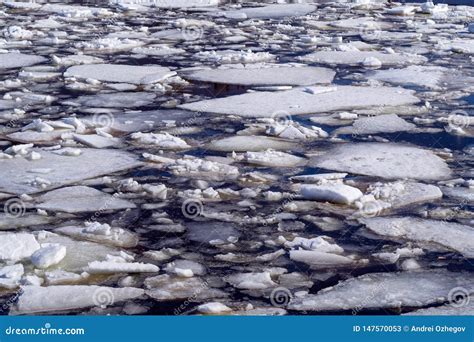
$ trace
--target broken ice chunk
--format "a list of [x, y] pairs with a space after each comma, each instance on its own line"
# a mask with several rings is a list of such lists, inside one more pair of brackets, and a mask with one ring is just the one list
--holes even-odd
[[43, 244], [40, 249], [36, 250], [31, 256], [31, 260], [34, 265], [39, 268], [47, 268], [51, 266], [55, 265], [62, 261], [66, 255], [66, 247], [58, 244]]
[[335, 183], [335, 184], [327, 183], [329, 184], [317, 185], [303, 185], [300, 190], [303, 197], [307, 199], [315, 200], [320, 201], [327, 201], [335, 203], [346, 204], [350, 204], [360, 198], [363, 194], [360, 190], [354, 187], [342, 184]]

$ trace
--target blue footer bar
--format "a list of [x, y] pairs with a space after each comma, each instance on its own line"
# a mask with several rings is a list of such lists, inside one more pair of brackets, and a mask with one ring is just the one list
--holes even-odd
[[308, 316], [262, 317], [204, 316], [185, 317], [153, 316], [130, 317], [120, 316], [0, 316], [0, 341], [54, 341], [65, 340], [95, 342], [115, 341], [192, 342], [241, 342], [320, 341], [324, 342], [355, 341], [398, 341], [444, 341], [474, 341], [474, 316], [424, 316], [418, 317], [382, 316]]

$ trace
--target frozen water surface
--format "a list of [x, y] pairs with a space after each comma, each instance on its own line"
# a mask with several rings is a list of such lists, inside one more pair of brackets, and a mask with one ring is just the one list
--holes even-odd
[[46, 3], [4, 2], [0, 6], [0, 305], [7, 303], [5, 314], [128, 314], [209, 315], [361, 314], [472, 315], [474, 240], [474, 139], [473, 98], [474, 8], [470, 6], [435, 6], [429, 3], [388, 4], [383, 1], [286, 1], [148, 0], [113, 0], [97, 2]]

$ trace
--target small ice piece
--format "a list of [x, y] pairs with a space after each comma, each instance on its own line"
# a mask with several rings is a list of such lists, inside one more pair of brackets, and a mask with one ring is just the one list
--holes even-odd
[[430, 0], [422, 4], [421, 4], [420, 8], [422, 13], [431, 14], [447, 12], [449, 9], [447, 4], [438, 4], [436, 5]]
[[337, 87], [321, 87], [323, 86], [317, 87], [318, 86], [314, 86], [310, 87], [306, 87], [302, 90], [305, 92], [313, 95], [320, 94], [337, 91]]
[[131, 138], [141, 144], [150, 145], [155, 145], [158, 147], [165, 149], [186, 149], [191, 147], [183, 139], [176, 137], [166, 132], [162, 133], [146, 133], [139, 132], [131, 134]]
[[363, 135], [368, 134], [385, 133], [389, 133], [406, 131], [410, 131], [416, 129], [416, 125], [412, 124], [401, 118], [395, 114], [387, 114], [383, 115], [380, 115], [369, 117], [360, 118], [354, 121], [352, 127], [343, 127], [334, 131], [333, 135], [346, 134]]
[[295, 249], [299, 247], [304, 248], [302, 249], [316, 251], [327, 253], [340, 254], [344, 252], [344, 249], [337, 244], [328, 242], [325, 238], [320, 236], [313, 238], [309, 239], [300, 237], [295, 237], [292, 242], [288, 241], [283, 244], [287, 247]]
[[43, 244], [40, 249], [39, 249], [32, 254], [31, 259], [32, 262], [36, 267], [44, 269], [57, 264], [63, 260], [66, 255], [66, 247], [58, 244]]
[[361, 64], [365, 67], [372, 68], [379, 68], [381, 67], [383, 63], [378, 59], [376, 57], [370, 56], [371, 57], [366, 57], [362, 62]]
[[408, 6], [399, 6], [387, 9], [386, 12], [387, 14], [405, 16], [409, 16], [414, 15], [415, 12], [417, 8], [415, 6], [411, 6], [407, 5]]
[[403, 261], [400, 266], [401, 269], [406, 271], [420, 269], [421, 267], [419, 263], [414, 259], [410, 258]]
[[307, 161], [303, 158], [299, 157], [286, 153], [269, 149], [265, 151], [261, 152], [248, 152], [244, 154], [245, 161], [252, 164], [260, 165], [264, 166], [283, 167], [290, 167], [302, 165]]
[[138, 243], [138, 238], [135, 234], [121, 228], [115, 227], [111, 227], [107, 224], [101, 224], [97, 222], [90, 223], [86, 223], [86, 227], [80, 227], [72, 226], [62, 227], [55, 229], [55, 232], [73, 237], [77, 239], [83, 239], [95, 242], [108, 244], [126, 248], [135, 247]]
[[177, 276], [182, 277], [184, 277], [189, 278], [194, 276], [193, 270], [189, 269], [174, 268], [174, 272]]
[[232, 311], [232, 309], [225, 305], [221, 303], [217, 302], [211, 302], [209, 303], [203, 304], [198, 306], [197, 310], [201, 313], [208, 314], [215, 314], [224, 313]]
[[302, 185], [300, 191], [302, 195], [305, 199], [320, 201], [327, 201], [335, 203], [344, 204], [350, 204], [360, 198], [363, 194], [360, 190], [354, 187], [343, 184], [336, 183], [332, 184], [330, 183], [320, 185]]
[[96, 148], [105, 148], [117, 146], [120, 142], [120, 140], [115, 138], [104, 137], [96, 134], [88, 135], [77, 134], [73, 134], [73, 139], [76, 141], [89, 147]]
[[230, 275], [225, 278], [226, 281], [236, 288], [240, 289], [251, 290], [260, 290], [275, 287], [279, 285], [273, 281], [269, 272], [262, 272], [260, 273], [239, 273]]
[[295, 176], [291, 177], [291, 181], [292, 180], [311, 183], [320, 183], [324, 182], [328, 180], [336, 180], [343, 179], [349, 174], [345, 173], [320, 173], [322, 174], [317, 174], [305, 175]]
[[54, 270], [45, 272], [45, 278], [47, 286], [56, 285], [64, 285], [77, 283], [86, 278], [87, 278], [88, 274], [83, 272], [84, 276], [79, 274], [72, 272], [65, 271], [61, 269], [56, 269]]
[[351, 264], [355, 261], [344, 256], [332, 253], [328, 253], [319, 251], [309, 250], [290, 250], [290, 259], [295, 261], [304, 263], [316, 268], [332, 267], [343, 266]]
[[[228, 294], [222, 290], [214, 288], [205, 280], [198, 277], [185, 278], [179, 277], [173, 277], [167, 274], [152, 277], [145, 279], [145, 285], [149, 290], [146, 292], [150, 297], [160, 301], [164, 301], [193, 298], [193, 300], [203, 300], [210, 299], [214, 300], [218, 298], [224, 298], [228, 296]], [[178, 315], [183, 312], [177, 309], [174, 313]]]
[[155, 273], [160, 271], [159, 267], [155, 265], [136, 262], [126, 262], [104, 261], [96, 261], [89, 263], [86, 271], [91, 274], [102, 274], [125, 273]]
[[34, 252], [40, 248], [40, 246], [36, 239], [34, 235], [26, 233], [0, 233], [0, 261], [11, 261], [15, 262], [21, 260], [25, 258], [29, 258]]
[[0, 289], [3, 288], [12, 289], [17, 287], [24, 273], [24, 268], [22, 264], [16, 264], [8, 266], [4, 266], [0, 268]]

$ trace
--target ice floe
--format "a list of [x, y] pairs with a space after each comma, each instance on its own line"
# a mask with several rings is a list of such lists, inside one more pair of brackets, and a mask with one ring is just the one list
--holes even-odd
[[346, 144], [335, 147], [327, 153], [310, 161], [311, 165], [331, 170], [379, 177], [389, 179], [402, 179], [406, 178], [424, 180], [434, 180], [445, 179], [449, 177], [451, 173], [450, 169], [444, 160], [437, 156], [431, 151], [415, 147], [389, 143], [362, 143], [358, 144]]
[[449, 300], [449, 294], [452, 289], [459, 286], [465, 287], [470, 294], [474, 290], [472, 286], [472, 276], [467, 273], [458, 273], [433, 270], [429, 271], [390, 273], [378, 273], [368, 274], [344, 281], [333, 287], [313, 295], [308, 295], [301, 298], [294, 298], [287, 307], [292, 310], [321, 311], [344, 310], [352, 310], [357, 312], [364, 309], [391, 308], [395, 309], [403, 307], [421, 307], [444, 302]]
[[186, 79], [196, 81], [229, 84], [252, 86], [273, 85], [283, 85], [298, 86], [318, 84], [327, 84], [332, 82], [335, 72], [330, 69], [317, 67], [297, 66], [291, 67], [275, 65], [261, 65], [254, 66], [251, 65], [243, 67], [208, 69], [195, 71], [183, 76]]
[[109, 64], [87, 64], [69, 67], [64, 74], [65, 77], [73, 77], [81, 79], [92, 79], [105, 82], [128, 83], [141, 85], [150, 84], [162, 81], [167, 78], [176, 74], [177, 73], [171, 71], [169, 68], [157, 66], [145, 66]]
[[450, 250], [456, 251], [469, 258], [474, 258], [474, 251], [472, 243], [474, 234], [472, 227], [456, 223], [441, 221], [420, 219], [409, 217], [378, 217], [374, 218], [365, 218], [361, 220], [370, 230], [379, 235], [390, 238], [414, 241], [428, 245], [431, 244], [440, 245]]
[[18, 301], [12, 309], [12, 314], [30, 314], [54, 312], [59, 312], [69, 310], [81, 309], [91, 307], [99, 307], [106, 306], [132, 299], [142, 296], [144, 293], [144, 289], [132, 288], [128, 287], [122, 288], [118, 288], [95, 286], [77, 285], [73, 286], [69, 285], [61, 286], [49, 286], [45, 287], [37, 286], [26, 286], [22, 287], [22, 293]]
[[401, 88], [378, 87], [336, 86], [338, 87], [321, 87], [319, 92], [312, 94], [301, 89], [279, 92], [256, 92], [222, 98], [200, 101], [181, 105], [180, 108], [201, 112], [208, 112], [218, 114], [238, 115], [245, 117], [274, 117], [286, 112], [286, 115], [311, 114], [319, 112], [339, 111], [376, 106], [397, 106], [417, 103], [419, 100], [414, 96], [412, 91], [400, 89]]

